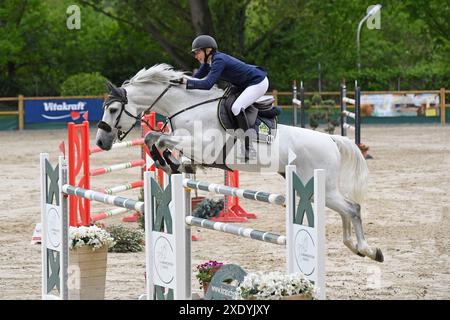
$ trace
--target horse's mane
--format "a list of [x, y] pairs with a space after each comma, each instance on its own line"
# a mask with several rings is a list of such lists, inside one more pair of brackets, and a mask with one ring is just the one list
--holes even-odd
[[[153, 82], [164, 83], [168, 83], [172, 80], [177, 80], [183, 77], [192, 78], [187, 76], [186, 77], [186, 72], [182, 71], [176, 70], [170, 65], [164, 63], [160, 63], [153, 66], [147, 69], [144, 67], [130, 79], [125, 81], [122, 86], [140, 84], [144, 84]], [[215, 86], [211, 90], [218, 90], [221, 92], [223, 91]]]
[[176, 80], [181, 78], [186, 72], [176, 70], [171, 66], [162, 62], [161, 64], [157, 64], [147, 69], [144, 67], [135, 75], [129, 80], [126, 81], [125, 84], [133, 84], [155, 82], [166, 83], [172, 80]]

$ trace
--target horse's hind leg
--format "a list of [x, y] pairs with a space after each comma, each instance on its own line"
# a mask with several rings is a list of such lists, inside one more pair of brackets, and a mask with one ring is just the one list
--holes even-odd
[[348, 247], [352, 252], [356, 254], [361, 255], [358, 251], [357, 246], [357, 244], [353, 242], [351, 233], [352, 229], [351, 224], [351, 219], [345, 214], [339, 214], [341, 215], [343, 231], [343, 241], [344, 245]]
[[364, 237], [364, 233], [362, 224], [361, 213], [360, 215], [361, 207], [359, 204], [353, 203], [356, 207], [356, 214], [351, 216], [357, 239], [358, 245], [358, 252], [367, 256], [374, 260], [379, 262], [383, 262], [384, 258], [381, 249], [377, 248], [371, 248], [367, 243]]
[[[367, 243], [364, 236], [360, 211], [361, 208], [359, 204], [350, 201], [346, 199], [338, 192], [334, 192], [327, 195], [326, 203], [327, 207], [338, 212], [341, 216], [343, 223], [343, 243], [353, 252], [362, 256], [367, 256], [374, 260], [381, 262], [384, 260], [382, 252], [379, 248], [371, 248]], [[356, 248], [351, 238], [351, 228], [350, 221], [352, 221], [357, 240]]]

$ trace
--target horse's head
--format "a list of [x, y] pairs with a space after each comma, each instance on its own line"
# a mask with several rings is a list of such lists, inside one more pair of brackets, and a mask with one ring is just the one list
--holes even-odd
[[102, 150], [107, 150], [111, 149], [113, 143], [117, 138], [120, 141], [129, 133], [134, 126], [137, 120], [139, 120], [136, 106], [128, 103], [127, 92], [124, 88], [115, 86], [109, 82], [105, 82], [109, 91], [109, 94], [103, 105], [104, 113], [102, 119], [99, 123], [96, 139], [96, 143]]

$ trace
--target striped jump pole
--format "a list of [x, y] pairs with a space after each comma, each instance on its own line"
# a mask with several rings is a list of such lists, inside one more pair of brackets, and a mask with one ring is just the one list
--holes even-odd
[[275, 244], [284, 245], [286, 244], [286, 237], [284, 236], [268, 232], [256, 230], [251, 228], [246, 228], [235, 225], [230, 224], [221, 222], [216, 222], [206, 219], [190, 216], [186, 216], [186, 223], [192, 226], [196, 226], [212, 230], [215, 230], [239, 236], [250, 238], [252, 239]]
[[143, 187], [143, 180], [139, 180], [134, 182], [126, 184], [114, 186], [115, 187], [106, 188], [98, 190], [100, 192], [108, 194], [112, 194], [120, 192], [137, 188]]
[[143, 213], [144, 211], [144, 202], [131, 199], [119, 196], [110, 195], [102, 193], [73, 186], [66, 184], [62, 185], [62, 191], [64, 194], [77, 196], [78, 197], [102, 203], [114, 205], [121, 208], [125, 208], [130, 210], [134, 210]]
[[[125, 184], [99, 190], [97, 191], [99, 192], [111, 195], [115, 193], [133, 189], [143, 187], [143, 180], [139, 180], [128, 184]], [[113, 216], [130, 212], [130, 210], [125, 208], [116, 208], [95, 214], [91, 214], [91, 221], [94, 222], [108, 218]]]
[[[117, 143], [113, 144], [111, 148], [111, 150], [113, 150], [131, 147], [144, 145], [144, 138], [140, 138], [138, 139], [134, 139], [134, 140]], [[89, 149], [89, 153], [92, 154], [96, 153], [105, 152], [104, 150], [97, 146], [96, 146]]]
[[116, 208], [109, 210], [99, 213], [92, 215], [91, 218], [92, 222], [95, 222], [101, 220], [117, 215], [130, 212], [130, 210], [126, 208]]
[[188, 188], [211, 192], [219, 194], [231, 196], [264, 202], [279, 205], [285, 205], [285, 198], [283, 195], [252, 190], [226, 186], [224, 185], [212, 183], [201, 181], [197, 181], [185, 178], [183, 181], [183, 186]]
[[135, 167], [141, 167], [145, 165], [145, 160], [143, 159], [138, 159], [140, 160], [135, 160], [130, 162], [122, 163], [104, 167], [92, 169], [89, 172], [90, 176], [96, 176], [116, 171]]
[[[355, 99], [352, 99], [344, 96], [343, 99], [344, 102], [349, 104], [354, 105], [356, 104]], [[354, 115], [353, 112], [352, 114]]]
[[[211, 217], [211, 220], [215, 221], [226, 222], [246, 222], [249, 218], [254, 219], [257, 217], [256, 214], [247, 212], [239, 203], [239, 198], [234, 196], [224, 195], [224, 208], [219, 213], [217, 217]], [[235, 170], [231, 172], [226, 170], [224, 173], [224, 185], [239, 188], [239, 171]]]

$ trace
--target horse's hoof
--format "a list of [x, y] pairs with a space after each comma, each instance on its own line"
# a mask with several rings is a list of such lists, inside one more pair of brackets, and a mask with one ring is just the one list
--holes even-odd
[[151, 146], [152, 145], [156, 143], [156, 141], [160, 138], [161, 134], [156, 132], [151, 132], [147, 133], [144, 139], [144, 143], [150, 148]]
[[383, 262], [384, 261], [384, 257], [381, 250], [378, 247], [376, 250], [376, 254], [375, 261], [379, 262]]
[[196, 172], [195, 167], [191, 165], [187, 164], [189, 165], [186, 165], [183, 167], [184, 171], [185, 172], [189, 174], [195, 174]]

